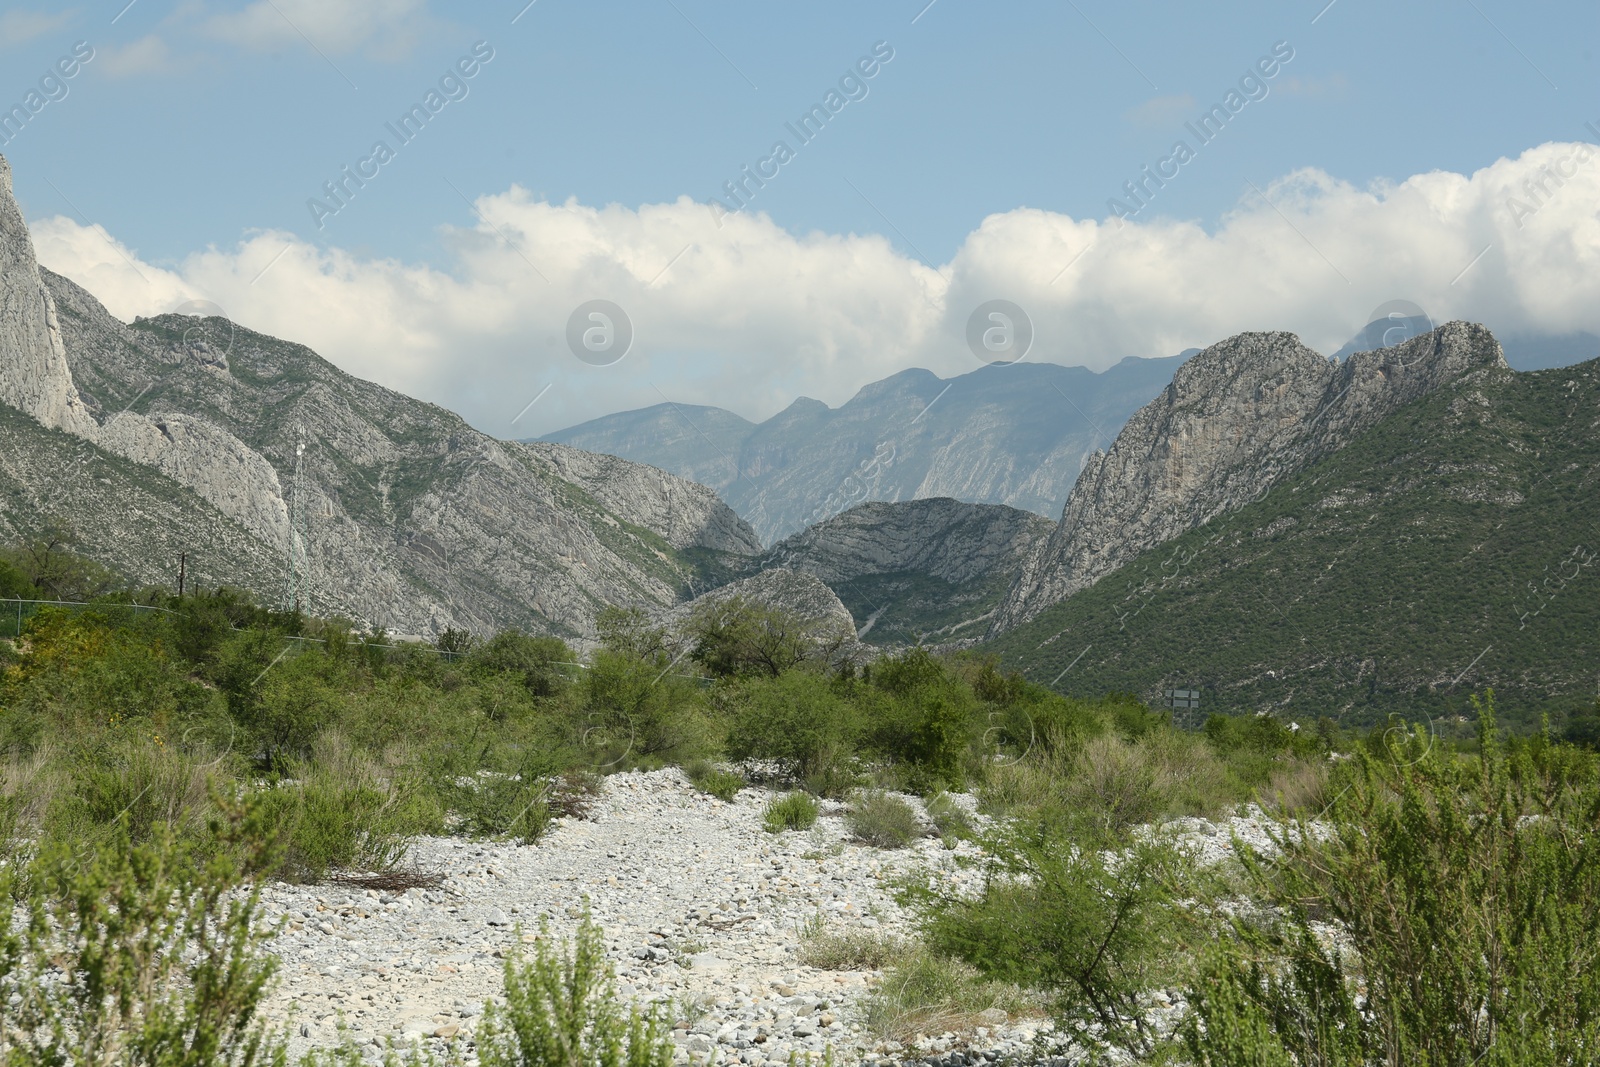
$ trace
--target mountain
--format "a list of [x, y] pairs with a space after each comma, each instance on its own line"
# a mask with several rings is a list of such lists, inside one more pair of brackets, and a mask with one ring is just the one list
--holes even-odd
[[1473, 373], [1507, 369], [1498, 344], [1484, 327], [1455, 322], [1398, 345], [1335, 362], [1311, 350], [1289, 333], [1245, 333], [1211, 346], [1180, 367], [1164, 392], [1130, 419], [1109, 450], [1092, 455], [1069, 496], [1060, 525], [1028, 563], [997, 614], [990, 633], [1011, 629], [1098, 581], [1142, 553], [1248, 503], [1316, 459], [1341, 448], [1357, 434], [1408, 403]]
[[[1572, 366], [1600, 356], [1600, 336], [1583, 331], [1561, 335], [1540, 335], [1524, 333], [1502, 333], [1497, 335], [1506, 362], [1513, 370], [1524, 371]], [[1332, 359], [1342, 360], [1358, 352], [1375, 350], [1405, 341], [1435, 329], [1432, 322], [1424, 316], [1398, 316], [1375, 320], [1333, 354]]]
[[611, 415], [546, 436], [547, 440], [656, 465], [714, 488], [767, 541], [777, 540], [867, 500], [901, 501], [938, 497], [1001, 504], [1054, 517], [1060, 510], [1084, 460], [1096, 445], [1109, 443], [1128, 416], [1163, 387], [1186, 355], [1155, 359], [1126, 359], [1104, 372], [1044, 363], [987, 366], [949, 380], [915, 368], [866, 386], [838, 409], [804, 397], [757, 425], [719, 408], [669, 404]]
[[834, 590], [860, 626], [860, 638], [880, 644], [944, 643], [981, 637], [993, 612], [1034, 550], [1049, 536], [1054, 524], [1039, 515], [1001, 505], [969, 504], [944, 497], [894, 503], [868, 502], [815, 525], [775, 545], [763, 559], [764, 566], [786, 568], [816, 576]]
[[[711, 490], [658, 469], [548, 443], [529, 445], [496, 441], [444, 410], [347, 375], [302, 346], [247, 330], [224, 319], [169, 315], [124, 325], [79, 286], [38, 266], [27, 229], [11, 195], [9, 165], [0, 157], [0, 403], [29, 462], [10, 464], [12, 527], [23, 529], [32, 510], [47, 509], [80, 528], [92, 553], [132, 578], [167, 574], [176, 549], [192, 548], [213, 562], [206, 580], [238, 584], [277, 602], [292, 537], [309, 573], [306, 608], [423, 635], [452, 626], [483, 630], [510, 626], [579, 637], [592, 633], [595, 611], [611, 603], [660, 608], [684, 600], [695, 586], [713, 584], [762, 548], [754, 533]], [[104, 491], [77, 482], [63, 492], [55, 487], [82, 476], [75, 455], [105, 474]], [[286, 503], [297, 484], [303, 507], [297, 522]], [[118, 497], [121, 486], [145, 485], [142, 496]]]
[[[987, 646], [1030, 678], [1071, 694], [1130, 688], [1154, 703], [1167, 687], [1201, 690], [1200, 712], [1270, 712], [1307, 723], [1325, 714], [1353, 724], [1380, 722], [1390, 711], [1431, 719], [1439, 730], [1471, 717], [1467, 696], [1492, 686], [1500, 712], [1529, 726], [1593, 704], [1600, 654], [1596, 609], [1600, 575], [1600, 360], [1569, 368], [1517, 373], [1493, 360], [1486, 336], [1473, 344], [1475, 367], [1357, 429], [1348, 442], [1267, 485], [1263, 493], [1127, 560], [1121, 568], [1000, 635]], [[1479, 330], [1455, 326], [1457, 339], [1470, 340]]]

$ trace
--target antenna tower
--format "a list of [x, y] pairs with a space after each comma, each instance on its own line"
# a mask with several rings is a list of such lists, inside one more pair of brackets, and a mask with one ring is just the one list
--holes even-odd
[[299, 611], [309, 606], [308, 537], [304, 487], [304, 468], [305, 436], [303, 427], [298, 427], [293, 471], [288, 504], [289, 529], [287, 546], [283, 611], [288, 612]]

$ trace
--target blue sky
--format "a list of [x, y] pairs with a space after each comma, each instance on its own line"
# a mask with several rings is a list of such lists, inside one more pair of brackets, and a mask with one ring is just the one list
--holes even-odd
[[[1367, 0], [1297, 3], [900, 3], [719, 4], [696, 0], [470, 3], [329, 0], [120, 1], [0, 8], [0, 102], [18, 102], [77, 41], [89, 41], [96, 57], [3, 147], [45, 262], [85, 282], [125, 318], [186, 295], [215, 299], [243, 322], [307, 341], [356, 372], [455, 406], [485, 428], [504, 433], [501, 394], [562, 385], [521, 431], [659, 398], [720, 402], [758, 418], [801, 392], [837, 402], [868, 378], [917, 362], [946, 374], [964, 371], [956, 294], [1013, 297], [1005, 266], [1034, 256], [1044, 279], [1078, 253], [1030, 244], [1029, 231], [1109, 219], [1108, 202], [1185, 138], [1197, 151], [1132, 220], [1180, 251], [1242, 213], [1281, 218], [1278, 254], [1301, 257], [1341, 312], [1323, 319], [1288, 300], [1208, 318], [1221, 293], [1191, 294], [1155, 334], [1112, 325], [1122, 311], [1102, 292], [1038, 312], [1099, 325], [1079, 332], [1041, 327], [1038, 357], [1096, 365], [1218, 340], [1217, 329], [1283, 327], [1330, 347], [1360, 327], [1363, 308], [1415, 292], [1451, 316], [1473, 317], [1474, 303], [1435, 280], [1398, 292], [1393, 278], [1362, 288], [1396, 253], [1375, 236], [1367, 255], [1333, 250], [1314, 236], [1317, 203], [1302, 204], [1293, 175], [1342, 184], [1350, 204], [1435, 170], [1468, 177], [1545, 145], [1600, 138], [1599, 12], [1595, 4], [1458, 0], [1380, 5]], [[725, 227], [687, 238], [681, 263], [665, 238], [631, 266], [640, 294], [602, 273], [568, 292], [575, 267], [650, 225], [643, 208], [711, 199], [782, 137], [796, 151], [749, 204], [771, 227], [734, 241], [747, 258], [758, 239], [783, 244], [804, 268], [767, 264], [762, 285], [792, 276], [814, 306], [846, 300], [816, 276], [818, 243], [845, 242], [844, 265], [904, 261], [899, 278], [848, 324], [785, 350], [796, 325], [783, 315], [697, 334], [688, 321], [716, 322], [717, 300], [754, 300], [738, 277], [692, 264]], [[549, 340], [584, 294], [652, 306], [656, 293], [686, 320], [641, 333], [628, 377], [601, 378]], [[296, 331], [293, 275], [356, 287], [367, 274], [409, 278], [410, 292], [350, 302], [352, 316], [437, 298], [451, 304], [365, 350], [336, 307], [310, 308]], [[384, 129], [482, 41], [494, 54], [409, 145]], [[894, 54], [809, 145], [785, 130], [882, 41]], [[1277, 46], [1293, 53], [1213, 142], [1202, 144], [1185, 129]], [[306, 202], [384, 137], [395, 157], [319, 229]], [[1580, 309], [1492, 304], [1486, 292], [1481, 318], [1505, 330], [1590, 328]], [[575, 259], [551, 251], [569, 217], [531, 209], [570, 203], [618, 217], [582, 220], [587, 251]], [[288, 249], [278, 289], [226, 283], [268, 250], [267, 238]], [[1544, 218], [1592, 224], [1594, 166]], [[500, 239], [545, 281], [474, 259]], [[897, 348], [872, 331], [900, 320], [919, 340]], [[1442, 244], [1436, 274], [1445, 279], [1472, 258]], [[1079, 284], [1072, 280], [1023, 290], [1035, 307]], [[484, 326], [525, 303], [541, 307], [541, 320]], [[897, 302], [909, 292], [935, 309], [927, 324]], [[1206, 255], [1188, 271], [1228, 274], [1230, 259]], [[1407, 243], [1398, 205], [1383, 231]], [[143, 282], [112, 274], [128, 259], [143, 269]], [[1507, 254], [1506, 272], [1549, 256]], [[89, 227], [116, 256], [89, 251]], [[1483, 245], [1463, 221], [1463, 249]], [[470, 307], [479, 321], [451, 333]]]

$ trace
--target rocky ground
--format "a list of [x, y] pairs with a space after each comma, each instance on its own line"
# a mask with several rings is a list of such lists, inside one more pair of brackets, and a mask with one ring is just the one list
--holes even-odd
[[[427, 838], [414, 848], [417, 864], [444, 877], [437, 887], [395, 893], [334, 886], [273, 886], [264, 893], [267, 917], [284, 925], [273, 945], [283, 964], [268, 1016], [288, 1027], [294, 1052], [338, 1043], [342, 1024], [349, 1038], [376, 1053], [389, 1042], [456, 1046], [469, 1053], [485, 1000], [499, 995], [504, 953], [533, 938], [543, 918], [557, 937], [571, 937], [586, 901], [616, 965], [620, 993], [639, 1001], [667, 1001], [680, 1058], [759, 1065], [832, 1048], [838, 1059], [899, 1062], [955, 1052], [971, 1063], [1025, 1054], [1044, 1020], [990, 1011], [986, 1025], [964, 1035], [929, 1035], [909, 1049], [885, 1040], [862, 1024], [864, 1001], [878, 973], [824, 971], [805, 966], [797, 959], [802, 930], [808, 922], [834, 929], [906, 930], [909, 919], [893, 899], [891, 880], [919, 867], [951, 885], [977, 887], [981, 874], [956, 862], [977, 849], [965, 843], [952, 852], [932, 837], [903, 850], [885, 851], [849, 841], [841, 805], [827, 803], [814, 830], [773, 835], [761, 829], [761, 810], [772, 793], [747, 787], [729, 804], [701, 794], [676, 769], [610, 776], [586, 819], [561, 819], [537, 846]], [[1226, 852], [1228, 831], [1208, 825], [1183, 828], [1206, 851]]]

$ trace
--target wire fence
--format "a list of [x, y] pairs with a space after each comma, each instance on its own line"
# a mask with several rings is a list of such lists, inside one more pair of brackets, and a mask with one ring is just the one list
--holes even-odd
[[76, 612], [93, 611], [111, 616], [122, 615], [131, 620], [141, 614], [159, 613], [164, 614], [179, 614], [169, 609], [148, 605], [109, 602], [103, 603], [73, 602], [49, 600], [28, 600], [12, 598], [0, 598], [0, 636], [19, 638], [27, 621], [44, 608], [61, 608]]
[[[128, 622], [142, 614], [182, 615], [179, 611], [150, 605], [110, 602], [81, 602], [0, 598], [0, 637], [20, 638], [29, 619], [45, 608], [59, 608], [79, 613], [91, 611], [115, 618], [120, 614]], [[437, 648], [425, 642], [383, 643], [356, 640], [355, 644], [363, 648], [374, 648], [392, 651], [424, 653], [437, 655], [447, 663], [454, 663], [467, 657], [470, 653]], [[295, 648], [302, 649], [314, 644], [326, 645], [328, 639], [284, 634], [278, 636]], [[578, 671], [589, 670], [589, 665], [577, 660], [568, 661], [552, 660], [549, 665]], [[672, 673], [673, 677], [691, 679], [703, 685], [709, 684], [709, 679], [700, 676]]]

